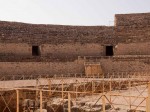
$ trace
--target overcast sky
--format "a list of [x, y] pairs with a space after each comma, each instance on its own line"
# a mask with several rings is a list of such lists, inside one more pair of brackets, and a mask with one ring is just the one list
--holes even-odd
[[43, 24], [54, 24], [73, 25], [113, 25], [114, 18], [114, 14], [123, 13], [137, 13], [150, 12], [150, 0], [0, 0], [0, 20], [7, 21], [14, 21], [30, 23]]

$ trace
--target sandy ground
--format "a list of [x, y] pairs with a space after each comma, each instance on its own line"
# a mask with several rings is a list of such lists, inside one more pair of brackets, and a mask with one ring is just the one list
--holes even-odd
[[[7, 81], [0, 81], [0, 88], [11, 88], [26, 87], [32, 87], [36, 86], [36, 80], [11, 80]], [[78, 82], [86, 82], [94, 80], [95, 81], [103, 81], [103, 79], [94, 78], [64, 78], [63, 81], [60, 77], [60, 79], [53, 79], [51, 80], [51, 84], [61, 84], [62, 82], [65, 83], [69, 84], [70, 83], [75, 83], [77, 79]], [[49, 80], [45, 79], [39, 79], [38, 81], [38, 85], [47, 85], [49, 84]], [[122, 81], [128, 80], [128, 78], [123, 78], [121, 79], [117, 78], [112, 80], [119, 81], [119, 80]], [[108, 79], [104, 79], [106, 81], [110, 81], [109, 77]], [[136, 80], [134, 79], [129, 79], [132, 80]]]

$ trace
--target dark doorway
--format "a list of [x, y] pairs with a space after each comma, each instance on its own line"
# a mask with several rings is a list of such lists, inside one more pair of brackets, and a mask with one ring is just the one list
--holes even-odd
[[32, 46], [32, 56], [39, 56], [40, 55], [40, 51], [39, 46]]
[[106, 56], [113, 56], [114, 55], [113, 50], [113, 46], [106, 46]]

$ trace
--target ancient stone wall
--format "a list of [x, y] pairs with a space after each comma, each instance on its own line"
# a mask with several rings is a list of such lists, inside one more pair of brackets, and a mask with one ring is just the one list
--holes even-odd
[[13, 22], [8, 22], [0, 21], [0, 41], [6, 43], [14, 42], [15, 43], [24, 43], [37, 44], [39, 45], [43, 43], [59, 44], [64, 43], [74, 43], [78, 42], [83, 43], [103, 43], [106, 38], [110, 38], [111, 36], [113, 39], [113, 27], [103, 26], [74, 26], [56, 25], [43, 25], [29, 24]]
[[146, 26], [150, 25], [150, 13], [135, 13], [131, 14], [116, 14], [115, 17], [115, 26], [122, 26], [135, 27], [139, 27]]
[[[43, 61], [46, 60], [42, 58], [52, 59], [61, 60], [61, 61], [66, 60], [71, 61], [69, 60], [74, 60], [78, 58], [78, 56], [97, 56], [104, 55], [105, 51], [105, 47], [100, 45], [101, 44], [95, 43], [90, 43], [84, 44], [78, 43], [68, 44], [70, 43], [66, 43], [62, 44], [56, 44], [58, 45], [52, 44], [43, 44], [39, 46], [39, 49], [40, 55], [35, 57], [34, 55], [34, 58], [37, 59], [42, 59]], [[32, 45], [24, 43], [0, 43], [0, 61], [17, 61], [18, 63], [19, 59], [21, 61], [27, 61], [27, 59], [29, 59], [28, 61], [33, 61], [32, 52]], [[33, 60], [35, 61], [37, 60]]]
[[8, 56], [6, 57], [13, 56], [18, 56], [16, 55], [21, 56], [32, 56], [32, 46], [29, 45], [25, 43], [0, 43], [0, 56]]
[[83, 44], [77, 43], [73, 43], [75, 44], [60, 44], [56, 45], [50, 44], [43, 44], [41, 47], [41, 55], [44, 56], [49, 56], [61, 58], [77, 58], [79, 56], [97, 56], [104, 55], [104, 46], [99, 45], [101, 44], [91, 43]]
[[150, 47], [150, 42], [146, 42], [144, 43], [119, 43], [115, 46], [114, 55], [150, 55], [150, 49], [149, 51]]
[[128, 43], [137, 42], [145, 42], [150, 41], [149, 39], [150, 37], [150, 13], [141, 13], [139, 14], [119, 14], [115, 15], [115, 35], [119, 43], [120, 42]]
[[53, 75], [57, 74], [58, 75], [71, 73], [75, 74], [73, 73], [84, 73], [84, 62], [82, 61], [76, 61], [72, 62], [0, 62], [0, 75]]
[[[107, 57], [100, 58], [102, 59], [97, 62], [100, 62], [104, 72], [115, 72], [150, 71], [150, 63], [146, 59], [140, 60], [136, 60], [128, 58], [127, 57], [124, 61], [123, 57], [127, 55], [150, 55], [150, 13], [143, 14], [121, 14], [115, 15], [115, 27], [101, 26], [74, 26], [52, 25], [40, 25], [0, 21], [0, 74], [6, 75], [15, 74], [32, 74], [36, 75], [47, 74], [56, 74], [79, 73], [84, 73], [84, 61], [74, 61], [80, 56], [106, 56], [106, 46], [114, 46], [113, 51], [114, 49], [114, 57], [119, 55], [120, 59], [113, 60], [113, 56], [108, 59], [104, 59]], [[40, 51], [40, 56], [32, 56], [32, 46], [38, 46]]]
[[106, 59], [101, 59], [101, 64], [103, 71], [107, 73], [118, 72], [146, 72], [150, 71], [150, 64], [145, 62], [146, 61], [134, 60], [127, 60], [129, 59], [125, 60], [123, 60], [119, 59], [121, 60]]
[[[65, 74], [63, 75], [81, 73], [85, 73], [84, 61], [82, 60], [78, 61], [68, 62], [0, 62], [0, 75], [56, 75], [54, 74], [58, 75]], [[129, 59], [123, 60], [114, 60], [110, 58], [111, 59], [102, 59], [98, 62], [100, 62], [103, 73], [121, 72], [146, 72], [150, 71], [150, 65], [149, 63], [144, 61], [145, 60], [127, 60]]]

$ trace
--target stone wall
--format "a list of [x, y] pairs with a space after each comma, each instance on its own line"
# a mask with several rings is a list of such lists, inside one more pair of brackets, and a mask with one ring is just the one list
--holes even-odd
[[6, 43], [11, 43], [9, 42], [18, 43], [24, 43], [37, 44], [39, 45], [45, 43], [55, 44], [68, 43], [74, 43], [78, 42], [83, 43], [103, 43], [105, 40], [105, 38], [113, 38], [113, 27], [103, 26], [74, 26], [56, 25], [45, 25], [29, 24], [13, 22], [10, 22], [0, 21], [0, 41]]
[[105, 59], [101, 59], [100, 61], [101, 63], [102, 69], [105, 73], [120, 72], [146, 72], [150, 71], [150, 64], [145, 62], [146, 61], [136, 60], [131, 60], [127, 59], [125, 60], [121, 60]]
[[0, 62], [0, 75], [52, 75], [56, 74], [58, 75], [72, 73], [84, 73], [84, 65], [83, 61], [76, 61], [72, 62]]
[[[74, 26], [52, 25], [41, 25], [29, 24], [13, 22], [8, 22], [0, 21], [0, 74], [4, 75], [17, 74], [32, 74], [36, 75], [49, 74], [56, 74], [79, 73], [84, 73], [84, 61], [75, 61], [78, 56], [105, 56], [105, 46], [110, 45], [114, 46], [114, 57], [119, 56], [120, 60], [114, 60], [111, 56], [109, 59], [105, 57], [101, 57], [100, 63], [104, 72], [131, 72], [135, 71], [137, 72], [146, 71], [150, 71], [150, 65], [148, 61], [130, 59], [130, 58], [123, 59], [123, 56], [128, 55], [150, 55], [150, 13], [143, 14], [121, 14], [115, 15], [115, 27], [101, 26]], [[41, 56], [32, 56], [32, 46], [39, 46]]]
[[28, 58], [30, 60], [28, 61], [33, 61], [32, 58], [39, 59], [46, 60], [44, 59], [50, 60], [48, 59], [64, 60], [68, 61], [77, 59], [79, 55], [80, 56], [97, 56], [104, 55], [105, 53], [105, 47], [100, 45], [101, 44], [95, 43], [88, 43], [84, 44], [78, 43], [69, 44], [69, 43], [60, 44], [54, 45], [56, 44], [43, 44], [39, 46], [40, 52], [40, 56], [33, 57], [32, 54], [32, 45], [24, 43], [0, 43], [0, 61], [8, 61], [6, 60], [13, 61], [27, 61]]
[[119, 43], [120, 42], [128, 43], [137, 42], [145, 42], [150, 41], [150, 13], [140, 13], [138, 14], [119, 14], [115, 15], [115, 35]]
[[0, 56], [4, 56], [2, 55], [7, 56], [8, 56], [8, 57], [13, 55], [14, 56], [32, 56], [32, 46], [29, 45], [24, 43], [0, 43]]
[[50, 44], [43, 44], [41, 47], [41, 55], [44, 56], [49, 56], [61, 58], [76, 58], [76, 60], [78, 56], [97, 56], [104, 55], [104, 46], [102, 46], [99, 44], [94, 43], [90, 43], [84, 44], [76, 43], [74, 44], [60, 44], [56, 45]]
[[117, 55], [150, 55], [150, 49], [149, 51], [150, 47], [150, 42], [146, 42], [144, 43], [120, 43], [116, 46], [115, 47], [114, 54]]
[[116, 27], [120, 26], [124, 26], [135, 27], [146, 26], [150, 25], [150, 13], [135, 13], [131, 14], [116, 14], [115, 17], [115, 26], [118, 26]]
[[[0, 75], [56, 75], [54, 74], [59, 75], [64, 74], [66, 75], [72, 73], [70, 74], [82, 73], [84, 74], [85, 72], [84, 61], [82, 60], [78, 61], [68, 62], [0, 62]], [[144, 61], [145, 60], [127, 60], [129, 59], [123, 60], [114, 60], [110, 58], [111, 59], [102, 59], [99, 61], [101, 65], [102, 70], [104, 73], [121, 72], [149, 72], [150, 70], [150, 65], [149, 63]]]

